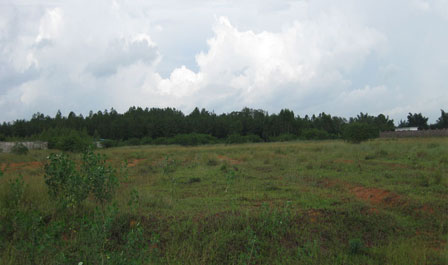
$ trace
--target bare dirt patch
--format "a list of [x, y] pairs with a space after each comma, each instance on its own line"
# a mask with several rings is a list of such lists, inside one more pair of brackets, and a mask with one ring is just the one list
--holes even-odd
[[[400, 196], [392, 192], [383, 189], [377, 188], [371, 188], [352, 184], [348, 182], [336, 179], [324, 179], [319, 182], [319, 185], [328, 188], [341, 187], [346, 190], [353, 194], [358, 199], [369, 202], [369, 203], [377, 205], [381, 204], [384, 205], [391, 205], [398, 204], [402, 199]], [[377, 208], [371, 211], [376, 213]]]
[[230, 163], [231, 164], [241, 164], [242, 162], [242, 161], [230, 158], [222, 155], [218, 155], [218, 157], [217, 158], [222, 161], [226, 161]]
[[134, 167], [138, 165], [140, 163], [146, 159], [133, 159], [135, 160], [132, 160], [128, 163], [128, 167]]
[[33, 169], [38, 168], [43, 166], [43, 163], [36, 161], [31, 161], [33, 162], [28, 162], [10, 163], [2, 163], [0, 167], [2, 171], [8, 170], [12, 170], [25, 169], [25, 168], [29, 169]]
[[389, 191], [377, 188], [368, 188], [360, 186], [356, 186], [358, 187], [352, 187], [348, 190], [352, 193], [359, 199], [364, 200], [362, 201], [367, 201], [373, 204], [393, 204], [399, 201], [399, 196]]

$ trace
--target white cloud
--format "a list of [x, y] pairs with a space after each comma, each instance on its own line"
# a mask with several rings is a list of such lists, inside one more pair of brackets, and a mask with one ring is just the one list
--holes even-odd
[[219, 112], [236, 110], [246, 106], [278, 111], [285, 106], [300, 114], [324, 112], [347, 116], [366, 111], [389, 114], [396, 118], [408, 111], [427, 111], [432, 118], [448, 105], [445, 71], [448, 67], [448, 52], [444, 48], [448, 42], [442, 21], [446, 22], [447, 0], [399, 0], [393, 3], [384, 0], [363, 2], [347, 0], [336, 3], [327, 0], [279, 2], [274, 0], [237, 2], [196, 0], [188, 3], [176, 1], [80, 1], [49, 1], [34, 5], [27, 1], [0, 3], [0, 120], [28, 118], [36, 111], [52, 114], [57, 110], [83, 112], [113, 107], [122, 112], [132, 105], [147, 106], [176, 107], [188, 112], [196, 106], [209, 108]]

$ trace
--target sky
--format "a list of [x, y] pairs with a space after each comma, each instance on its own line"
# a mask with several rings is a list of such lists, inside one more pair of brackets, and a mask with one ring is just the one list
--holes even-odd
[[242, 0], [236, 1], [222, 0], [0, 0], [0, 122], [31, 118], [32, 114], [39, 112], [53, 117], [59, 109], [65, 116], [71, 111], [85, 115], [89, 112], [113, 108], [122, 113], [132, 106], [149, 107], [175, 107], [187, 114], [197, 107], [220, 113], [235, 111], [247, 107], [266, 110], [275, 114], [285, 107], [299, 115], [325, 113], [345, 117], [355, 116], [361, 112], [376, 115], [382, 113], [394, 119], [396, 123], [410, 112], [421, 113], [433, 123], [439, 117], [441, 109], [448, 110], [448, 0]]

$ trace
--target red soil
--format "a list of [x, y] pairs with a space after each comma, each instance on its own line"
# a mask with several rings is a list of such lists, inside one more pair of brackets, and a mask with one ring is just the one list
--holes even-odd
[[220, 155], [218, 157], [219, 160], [230, 162], [228, 163], [233, 164], [240, 164], [243, 162], [235, 159], [232, 159], [228, 157]]
[[146, 159], [135, 159], [128, 162], [128, 167], [134, 167], [138, 165], [140, 163]]
[[31, 161], [33, 162], [28, 162], [10, 163], [4, 163], [0, 165], [1, 170], [3, 171], [7, 169], [8, 170], [15, 170], [22, 169], [26, 168], [31, 169], [42, 167], [43, 163], [35, 161]]
[[353, 187], [349, 189], [357, 198], [362, 200], [367, 201], [373, 204], [392, 204], [398, 201], [399, 197], [399, 196], [395, 194], [385, 190], [377, 188], [368, 188], [360, 186], [356, 186], [358, 187]]

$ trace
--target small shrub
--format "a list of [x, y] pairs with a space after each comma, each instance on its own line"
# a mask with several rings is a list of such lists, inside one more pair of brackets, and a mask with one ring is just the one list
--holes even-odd
[[390, 174], [391, 173], [386, 172], [385, 171], [384, 176], [385, 178], [390, 179], [394, 177]]
[[80, 169], [76, 168], [74, 161], [69, 158], [66, 154], [52, 154], [48, 157], [49, 163], [45, 165], [45, 182], [49, 189], [50, 196], [58, 200], [62, 208], [76, 208], [87, 198], [89, 194], [93, 194], [95, 199], [102, 204], [111, 200], [118, 185], [118, 179], [115, 170], [106, 164], [105, 158], [98, 154], [94, 154], [90, 149], [83, 154], [81, 162]]
[[87, 177], [80, 174], [75, 167], [75, 163], [65, 154], [52, 154], [48, 157], [49, 163], [45, 165], [45, 182], [47, 185], [50, 196], [58, 201], [60, 207], [65, 208], [76, 207], [86, 199], [89, 193], [89, 180]]
[[153, 139], [150, 137], [145, 137], [141, 139], [141, 144], [144, 145], [148, 145], [153, 144]]
[[187, 183], [190, 184], [197, 183], [201, 182], [201, 178], [195, 177], [193, 177], [189, 179]]
[[11, 152], [15, 154], [21, 155], [25, 155], [28, 154], [28, 149], [24, 144], [20, 143], [14, 143], [16, 144], [12, 147]]
[[390, 154], [386, 151], [382, 149], [376, 152], [377, 157], [385, 157], [389, 155]]
[[140, 139], [136, 138], [131, 138], [127, 140], [123, 143], [126, 145], [131, 146], [136, 146], [141, 144], [141, 143]]
[[430, 149], [431, 149], [439, 147], [441, 145], [438, 143], [430, 143], [426, 146]]
[[192, 134], [179, 134], [175, 136], [172, 140], [172, 144], [177, 144], [185, 146], [193, 146], [207, 144], [212, 144], [217, 142], [216, 138], [210, 135], [204, 134], [190, 133]]
[[354, 122], [356, 123], [351, 123], [345, 126], [343, 134], [344, 139], [349, 142], [352, 143], [360, 143], [367, 140], [371, 139], [376, 138], [379, 136], [379, 131], [373, 126], [369, 124], [365, 123]]
[[365, 158], [365, 160], [369, 160], [374, 159], [377, 157], [374, 155], [366, 155]]
[[276, 142], [280, 142], [293, 141], [297, 139], [298, 137], [297, 135], [291, 134], [281, 134], [281, 135], [274, 137], [270, 137], [269, 140]]
[[118, 142], [117, 141], [106, 139], [108, 140], [104, 140], [100, 142], [102, 147], [105, 148], [110, 148], [118, 146]]
[[220, 168], [221, 171], [223, 172], [227, 172], [228, 170], [228, 164], [227, 163], [223, 163]]
[[435, 173], [433, 176], [435, 186], [436, 185], [438, 185], [442, 183], [442, 177], [443, 177], [441, 173], [442, 172], [437, 172], [439, 173]]
[[23, 179], [22, 175], [20, 177], [13, 180], [9, 180], [9, 187], [8, 192], [6, 196], [7, 197], [4, 201], [6, 204], [6, 209], [17, 211], [20, 203], [22, 200], [25, 192], [26, 186], [26, 185], [23, 180]]
[[419, 176], [418, 180], [418, 184], [422, 187], [429, 187], [430, 183], [430, 178], [428, 176], [422, 175], [420, 176]]
[[441, 157], [439, 161], [439, 164], [444, 164], [448, 165], [448, 156], [443, 156], [445, 157]]
[[226, 139], [226, 143], [229, 144], [234, 144], [249, 143], [253, 143], [262, 142], [263, 140], [258, 135], [254, 135], [252, 134], [243, 136], [238, 134], [231, 134], [233, 135], [229, 135]]
[[152, 143], [156, 145], [167, 145], [172, 143], [173, 142], [169, 139], [171, 138], [164, 137], [161, 137], [154, 139]]
[[364, 247], [363, 244], [362, 240], [359, 238], [349, 239], [349, 250], [350, 254], [360, 254], [363, 250]]
[[332, 138], [330, 134], [327, 131], [314, 128], [306, 128], [308, 129], [304, 129], [301, 133], [301, 138], [307, 140], [319, 140], [330, 139]]
[[93, 145], [93, 139], [88, 135], [87, 131], [81, 131], [64, 128], [53, 128], [43, 132], [40, 136], [40, 139], [48, 141], [48, 149], [56, 149], [64, 151], [77, 152], [82, 152]]
[[207, 165], [210, 166], [214, 166], [218, 165], [218, 161], [216, 159], [212, 158], [210, 158], [209, 160], [208, 158]]

